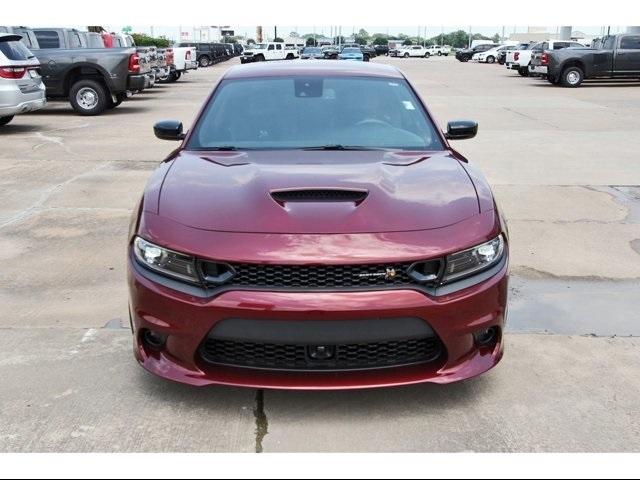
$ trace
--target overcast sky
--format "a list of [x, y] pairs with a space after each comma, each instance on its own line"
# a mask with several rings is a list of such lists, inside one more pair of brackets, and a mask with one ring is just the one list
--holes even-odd
[[[342, 26], [342, 34], [347, 37], [363, 28], [370, 33], [387, 33], [393, 36], [402, 33], [414, 36], [420, 31], [420, 35], [424, 37], [425, 27], [412, 26], [402, 27], [368, 26]], [[201, 28], [197, 26], [149, 26], [131, 25], [134, 32], [151, 34], [152, 30], [155, 36], [163, 35], [174, 40], [178, 39], [181, 31], [186, 32], [193, 36], [194, 29]], [[278, 36], [288, 36], [290, 32], [294, 31], [300, 34], [313, 33], [322, 34], [329, 36], [332, 28], [328, 26], [321, 27], [289, 26], [278, 26]], [[471, 27], [472, 32], [492, 36], [497, 33], [502, 34], [503, 28], [507, 37], [510, 33], [527, 31], [527, 27], [501, 26], [486, 26], [482, 27]], [[470, 26], [460, 26], [438, 27], [428, 26], [426, 38], [434, 37], [444, 31], [444, 33], [459, 30], [469, 31]], [[235, 34], [255, 38], [256, 26], [230, 26], [229, 30], [234, 30]], [[590, 35], [601, 35], [603, 26], [574, 26], [572, 30], [578, 30]], [[265, 25], [263, 31], [265, 36], [273, 37], [274, 27]], [[112, 31], [121, 31], [124, 26], [120, 25], [109, 25], [104, 27]], [[551, 33], [556, 33], [558, 26], [547, 26], [546, 30]], [[622, 30], [626, 27], [611, 27], [612, 34]], [[212, 35], [217, 35], [216, 31], [212, 29]], [[535, 27], [544, 29], [546, 27]]]

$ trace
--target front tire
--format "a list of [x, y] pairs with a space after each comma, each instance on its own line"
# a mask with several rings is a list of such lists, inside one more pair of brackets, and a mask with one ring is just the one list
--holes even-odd
[[199, 59], [199, 66], [203, 68], [205, 68], [211, 65], [211, 60], [208, 56], [204, 55]]
[[6, 125], [12, 121], [14, 117], [15, 116], [9, 116], [5, 117], [0, 117], [0, 126], [2, 126]]
[[69, 100], [74, 110], [81, 115], [86, 116], [94, 116], [103, 113], [111, 101], [108, 96], [106, 87], [98, 81], [87, 79], [76, 81], [72, 86], [69, 93]]
[[295, 58], [293, 54], [288, 54], [286, 58], [286, 60], [294, 60]]
[[470, 59], [470, 57], [466, 56], [464, 56], [460, 58], [460, 61], [464, 63], [467, 63]]
[[572, 88], [576, 88], [580, 86], [584, 80], [584, 73], [582, 69], [576, 66], [572, 66], [564, 69], [562, 74], [560, 83], [563, 87]]
[[490, 56], [486, 58], [486, 62], [490, 64], [496, 63], [495, 62], [495, 58], [494, 56]]
[[424, 56], [424, 58], [428, 58], [432, 55], [428, 52], [426, 52]]
[[404, 56], [404, 58], [409, 58], [410, 54], [409, 56], [409, 53], [405, 53]]

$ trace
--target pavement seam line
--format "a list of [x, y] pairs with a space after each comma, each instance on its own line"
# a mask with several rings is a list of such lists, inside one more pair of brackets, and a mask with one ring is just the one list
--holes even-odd
[[264, 390], [260, 389], [256, 389], [256, 401], [254, 411], [254, 415], [256, 423], [255, 434], [255, 453], [263, 453], [263, 441], [268, 433], [268, 420], [264, 408]]
[[82, 177], [109, 166], [113, 162], [110, 161], [100, 164], [87, 171], [74, 176], [48, 189], [41, 194], [40, 198], [29, 207], [0, 224], [0, 229], [1, 229], [28, 218], [36, 212], [43, 210], [42, 206], [55, 192]]

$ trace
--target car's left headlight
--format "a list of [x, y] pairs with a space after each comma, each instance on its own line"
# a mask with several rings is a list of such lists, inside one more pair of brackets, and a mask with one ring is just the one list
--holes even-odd
[[149, 268], [165, 275], [195, 283], [201, 282], [197, 274], [195, 258], [191, 256], [164, 248], [147, 241], [140, 237], [136, 237], [133, 243], [133, 249], [136, 259], [143, 265]]
[[499, 263], [503, 256], [505, 251], [505, 243], [502, 234], [490, 241], [463, 251], [446, 256], [445, 271], [442, 280], [443, 283], [450, 282], [473, 274], [489, 268]]

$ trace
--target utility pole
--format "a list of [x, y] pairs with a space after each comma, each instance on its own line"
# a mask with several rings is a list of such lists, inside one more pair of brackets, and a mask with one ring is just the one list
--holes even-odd
[[277, 26], [274, 26], [274, 42], [277, 37]]
[[468, 48], [471, 48], [472, 42], [472, 28], [473, 27], [469, 26], [469, 31], [468, 38], [469, 42], [468, 44]]

